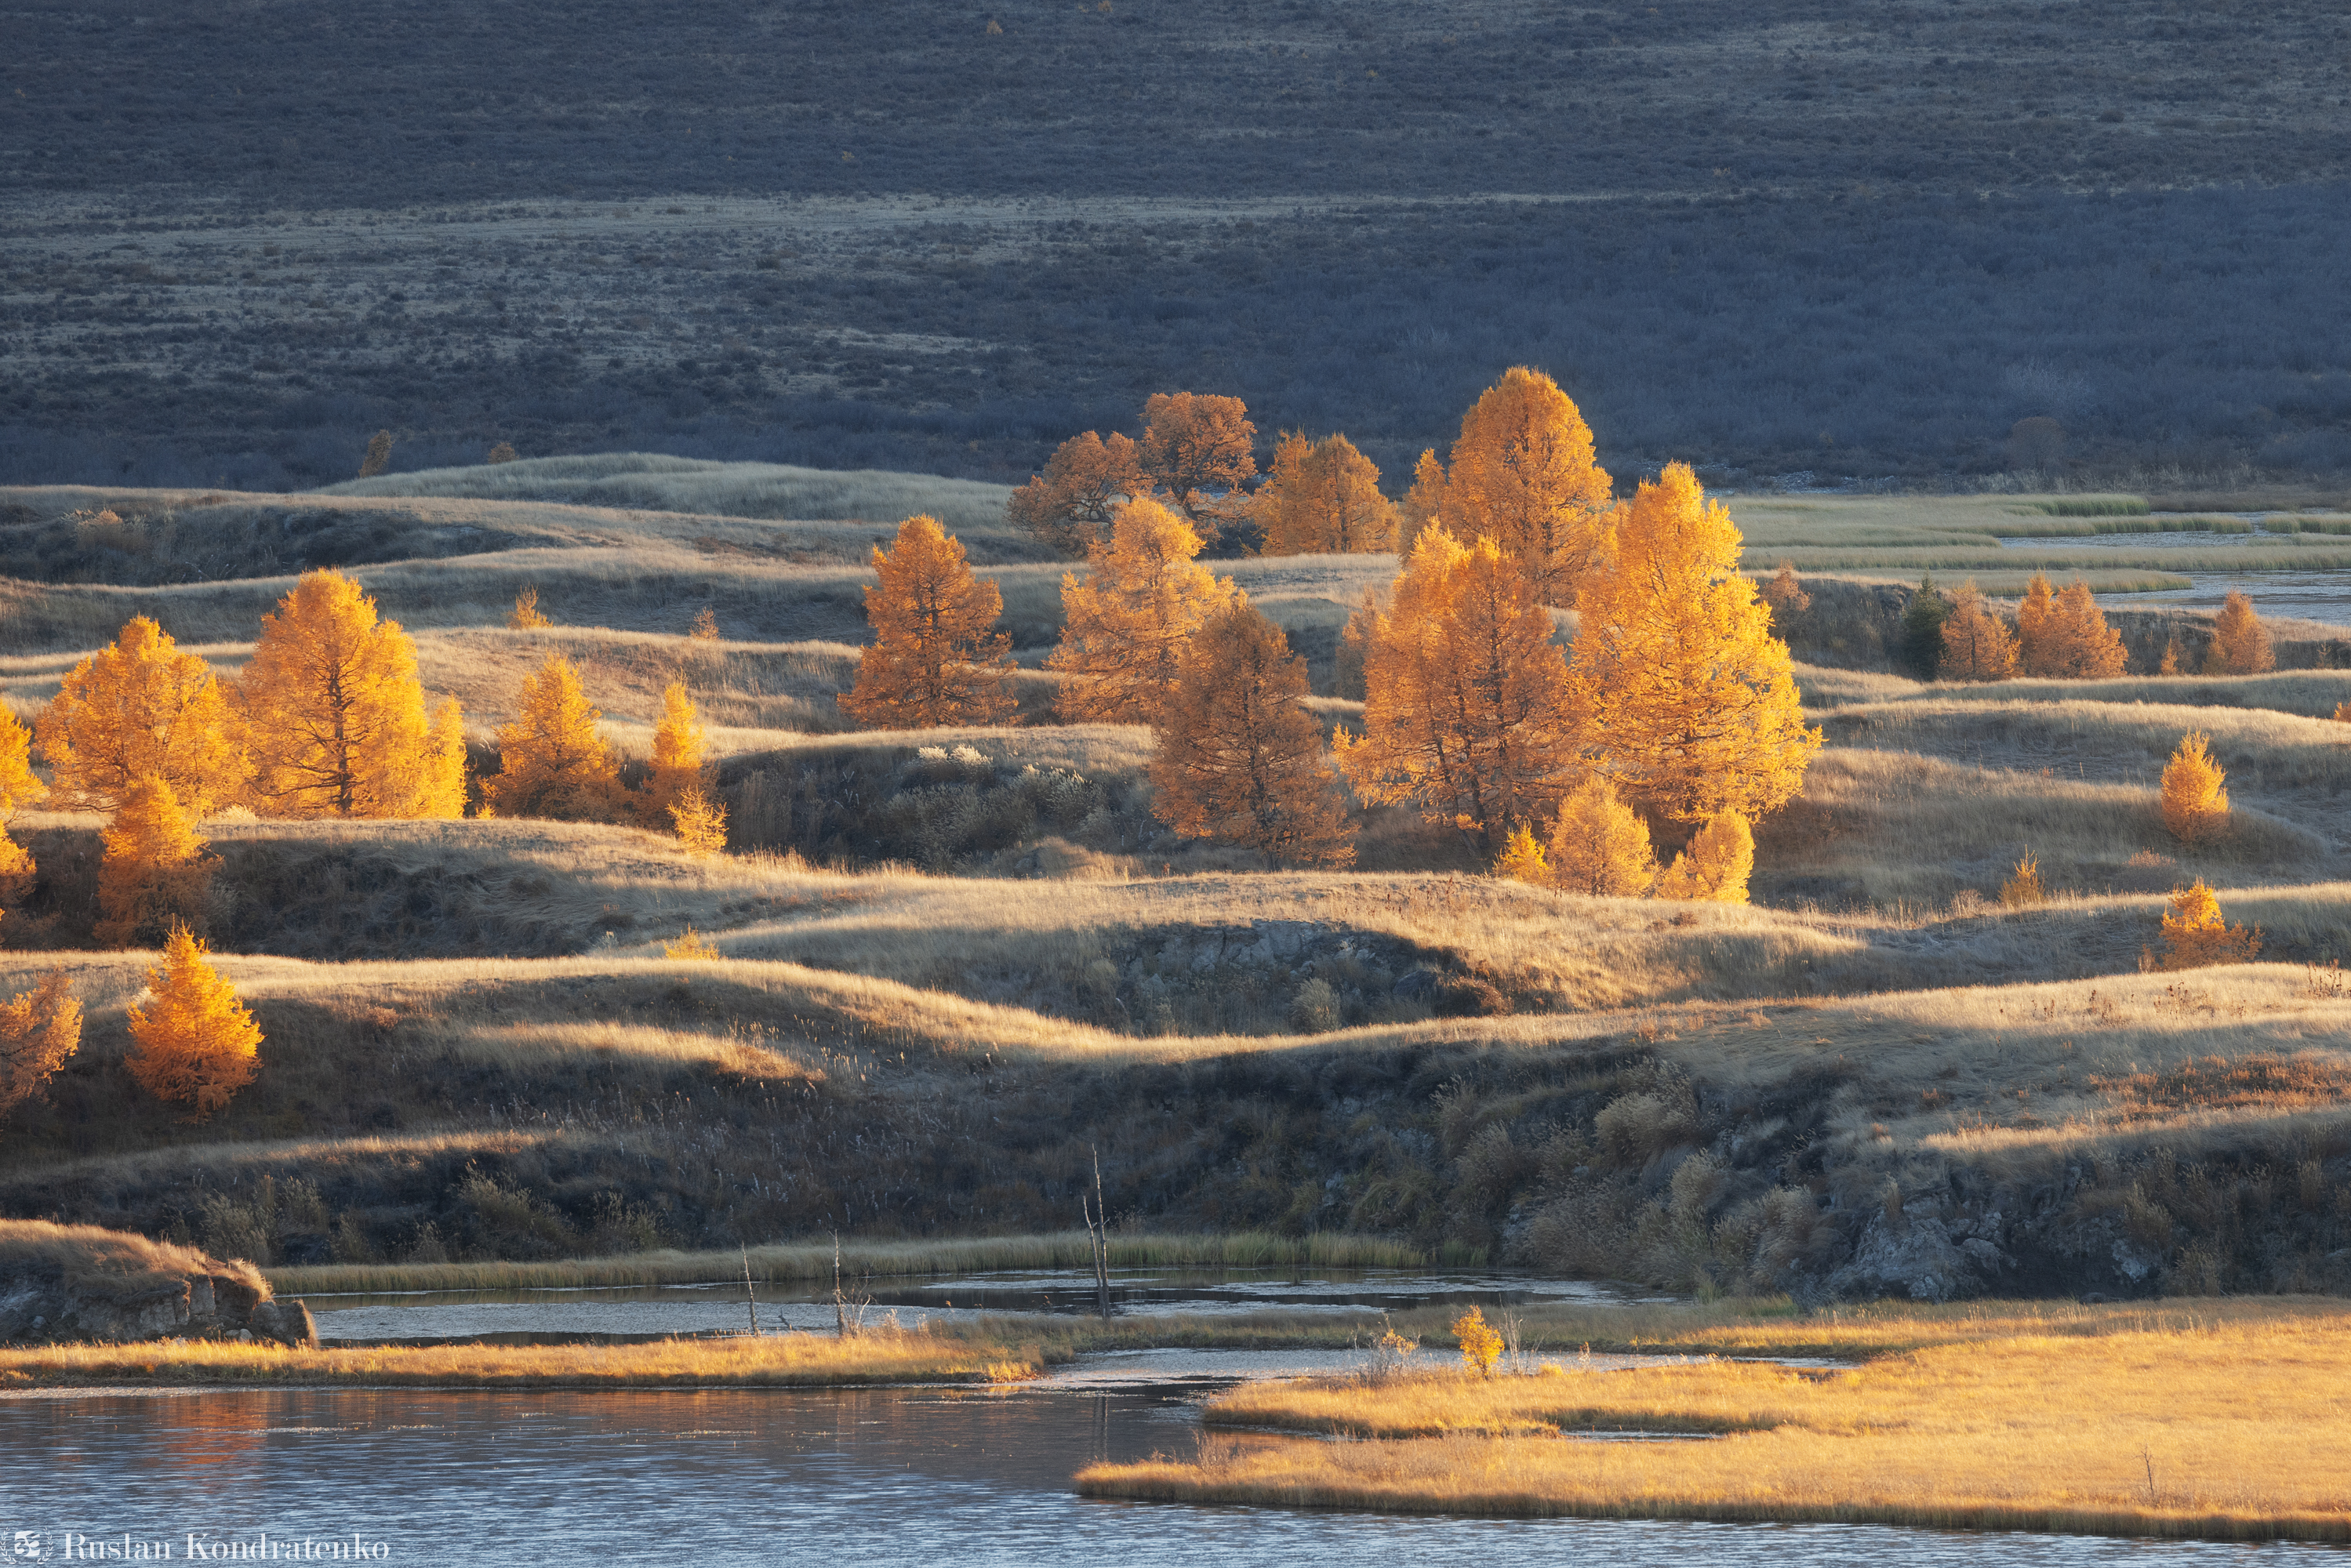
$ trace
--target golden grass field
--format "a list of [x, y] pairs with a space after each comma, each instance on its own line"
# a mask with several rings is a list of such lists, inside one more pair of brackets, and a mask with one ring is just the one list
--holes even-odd
[[[1461, 1372], [1248, 1385], [1213, 1398], [1198, 1461], [1094, 1466], [1080, 1473], [1079, 1488], [1092, 1496], [1455, 1513], [1873, 1523], [2226, 1540], [2351, 1541], [2351, 1321], [2335, 1303], [2192, 1301], [2084, 1314], [2019, 1305], [1937, 1320], [1774, 1325], [1754, 1335], [1705, 1334], [1748, 1354], [1864, 1356], [1860, 1365], [1793, 1367], [1718, 1358], [1610, 1372], [1579, 1371], [1573, 1357], [1548, 1360], [1531, 1374], [1479, 1377]], [[1225, 1429], [1316, 1432], [1353, 1441], [1220, 1441]], [[1614, 1433], [1700, 1434], [1684, 1441], [1560, 1440]]]

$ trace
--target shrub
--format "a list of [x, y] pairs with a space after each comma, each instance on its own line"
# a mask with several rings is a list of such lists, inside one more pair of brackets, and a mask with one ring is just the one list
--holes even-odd
[[380, 476], [388, 469], [392, 445], [392, 438], [388, 429], [380, 429], [371, 439], [358, 471], [358, 477], [364, 479]]
[[517, 461], [517, 453], [510, 443], [501, 441], [489, 448], [485, 460], [488, 465], [498, 465]]
[[1493, 874], [1499, 878], [1520, 881], [1536, 886], [1551, 885], [1552, 876], [1542, 846], [1529, 825], [1520, 822], [1513, 827], [1502, 851], [1494, 862]]
[[2011, 876], [2002, 885], [1998, 895], [2001, 905], [2013, 908], [2035, 905], [2045, 901], [2045, 892], [2038, 871], [2036, 858], [2028, 852], [2020, 859]]
[[1657, 896], [1663, 899], [1743, 904], [1748, 902], [1748, 884], [1754, 862], [1754, 841], [1746, 817], [1735, 811], [1726, 811], [1709, 820], [1657, 881]]
[[689, 924], [679, 938], [664, 943], [664, 956], [671, 960], [714, 962], [724, 960], [724, 953]]
[[552, 625], [551, 620], [538, 609], [538, 592], [535, 586], [526, 586], [518, 591], [506, 623], [509, 629], [527, 630], [544, 628]]
[[1552, 884], [1567, 891], [1596, 896], [1638, 897], [1649, 893], [1659, 873], [1647, 825], [1637, 813], [1620, 800], [1608, 776], [1595, 772], [1563, 800], [1551, 839], [1548, 872]]
[[2152, 966], [2168, 971], [2252, 961], [2261, 947], [2261, 929], [2225, 924], [2214, 892], [2199, 878], [2190, 887], [2176, 892], [2170, 898], [2170, 910], [2161, 918], [2162, 952]]
[[679, 843], [689, 854], [710, 857], [725, 852], [726, 845], [727, 808], [709, 801], [699, 783], [690, 786], [668, 809]]
[[1481, 1307], [1472, 1306], [1452, 1322], [1451, 1331], [1457, 1338], [1467, 1370], [1482, 1376], [1490, 1375], [1503, 1348], [1503, 1338], [1484, 1320]]

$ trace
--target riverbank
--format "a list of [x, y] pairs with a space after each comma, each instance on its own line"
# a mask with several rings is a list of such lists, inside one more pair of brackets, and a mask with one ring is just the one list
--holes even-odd
[[306, 1349], [229, 1342], [180, 1341], [0, 1350], [0, 1391], [69, 1386], [386, 1386], [449, 1389], [566, 1389], [852, 1386], [917, 1383], [1001, 1384], [1040, 1375], [1048, 1359], [1039, 1347], [943, 1333], [884, 1332], [840, 1337], [802, 1333], [704, 1340], [676, 1339], [633, 1344], [382, 1346]]
[[[2340, 1303], [2196, 1303], [2035, 1314], [1886, 1314], [1862, 1325], [1813, 1319], [1750, 1335], [1708, 1331], [1744, 1354], [1792, 1354], [1877, 1342], [1886, 1347], [1857, 1367], [1796, 1367], [1724, 1360], [1600, 1373], [1558, 1359], [1529, 1375], [1480, 1378], [1456, 1372], [1243, 1385], [1212, 1400], [1203, 1415], [1210, 1428], [1277, 1428], [1366, 1440], [1206, 1442], [1198, 1461], [1090, 1466], [1076, 1478], [1084, 1494], [1107, 1498], [1464, 1514], [1855, 1523], [2222, 1540], [2351, 1541], [2351, 1317]], [[1710, 1441], [1562, 1441], [1671, 1434]], [[1922, 1334], [1948, 1342], [1907, 1349]]]

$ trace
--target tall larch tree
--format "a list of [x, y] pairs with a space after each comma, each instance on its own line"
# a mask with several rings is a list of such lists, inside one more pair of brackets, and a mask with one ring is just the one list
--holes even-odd
[[1614, 532], [1614, 545], [1586, 578], [1580, 596], [1581, 626], [1573, 650], [1574, 701], [1583, 750], [1605, 761], [1617, 787], [1678, 821], [1700, 821], [1729, 810], [1751, 818], [1774, 810], [1798, 791], [1810, 758], [1823, 742], [1819, 729], [1804, 727], [1788, 647], [1771, 633], [1771, 616], [1751, 581], [1737, 572], [1742, 538], [1723, 503], [1707, 498], [1688, 465], [1675, 463], [1654, 483], [1643, 483]]
[[2055, 605], [2052, 586], [2044, 574], [2034, 573], [2020, 603], [2017, 617], [2017, 649], [2020, 672], [2027, 677], [2043, 678], [2050, 674], [2053, 656], [2051, 639]]
[[2126, 666], [2126, 653], [2119, 632], [2110, 628], [2086, 584], [2077, 579], [2058, 594], [2043, 635], [2051, 677], [2069, 679], [2108, 679], [2123, 674]]
[[1397, 521], [1395, 507], [1379, 490], [1379, 470], [1341, 434], [1312, 441], [1299, 433], [1287, 433], [1278, 444], [1268, 480], [1252, 499], [1252, 513], [1264, 532], [1260, 550], [1265, 555], [1383, 552], [1394, 549]]
[[1647, 825], [1635, 811], [1623, 802], [1606, 775], [1595, 772], [1565, 797], [1551, 835], [1547, 860], [1552, 884], [1564, 891], [1595, 896], [1638, 897], [1649, 893], [1659, 873]]
[[2232, 588], [2226, 596], [2223, 607], [2214, 622], [2213, 636], [2203, 661], [2203, 673], [2231, 675], [2258, 674], [2275, 670], [2275, 659], [2270, 635], [2246, 595]]
[[29, 890], [37, 867], [31, 854], [9, 836], [6, 827], [20, 808], [45, 800], [50, 791], [32, 771], [30, 761], [32, 732], [8, 710], [0, 707], [0, 902], [15, 902]]
[[1353, 859], [1353, 829], [1315, 720], [1299, 706], [1309, 691], [1305, 663], [1290, 649], [1284, 632], [1240, 596], [1202, 623], [1183, 658], [1176, 685], [1158, 716], [1151, 769], [1155, 815], [1186, 837], [1212, 839], [1249, 846], [1280, 863], [1324, 866], [1346, 865]]
[[1442, 512], [1447, 528], [1460, 538], [1492, 537], [1537, 586], [1543, 603], [1572, 606], [1583, 573], [1604, 549], [1612, 500], [1611, 478], [1596, 464], [1592, 432], [1572, 400], [1548, 374], [1515, 366], [1484, 393], [1465, 415], [1444, 476]]
[[695, 707], [682, 683], [672, 683], [664, 689], [663, 716], [655, 729], [650, 769], [640, 810], [649, 824], [668, 827], [671, 810], [689, 789], [701, 789], [705, 782], [705, 737]]
[[200, 1116], [219, 1111], [257, 1073], [262, 1031], [228, 981], [206, 961], [206, 948], [183, 924], [171, 929], [162, 964], [148, 975], [148, 997], [128, 1012], [129, 1030], [135, 1045], [124, 1062], [135, 1081], [160, 1099], [192, 1105]]
[[481, 780], [484, 795], [497, 815], [603, 821], [618, 813], [620, 784], [614, 762], [596, 727], [602, 715], [587, 701], [576, 668], [561, 655], [550, 655], [539, 671], [526, 677], [517, 699], [516, 719], [496, 730], [502, 770]]
[[1214, 540], [1222, 521], [1244, 497], [1244, 488], [1257, 472], [1254, 452], [1255, 428], [1240, 398], [1187, 392], [1152, 394], [1145, 406], [1146, 429], [1137, 449], [1143, 472], [1155, 487], [1165, 492], [1205, 538]]
[[1139, 449], [1132, 439], [1114, 432], [1106, 439], [1091, 430], [1062, 443], [1048, 461], [1045, 471], [1014, 491], [1008, 501], [1008, 520], [1034, 533], [1062, 554], [1082, 558], [1093, 545], [1106, 538], [1116, 508], [1126, 500], [1146, 494], [1151, 485], [1143, 474]]
[[1552, 622], [1536, 587], [1489, 538], [1465, 547], [1440, 525], [1424, 531], [1385, 610], [1374, 610], [1364, 637], [1365, 709], [1360, 739], [1341, 729], [1334, 742], [1334, 758], [1360, 798], [1372, 804], [1416, 803], [1427, 821], [1452, 825], [1470, 837], [1481, 861], [1498, 855], [1512, 825], [1547, 814], [1568, 785], [1574, 750], [1566, 661], [1552, 639]]
[[1144, 497], [1120, 508], [1109, 544], [1094, 547], [1086, 578], [1064, 573], [1061, 591], [1065, 619], [1060, 641], [1045, 664], [1064, 677], [1056, 706], [1063, 716], [1075, 722], [1155, 723], [1162, 704], [1176, 684], [1186, 645], [1209, 616], [1238, 600], [1238, 591], [1230, 579], [1217, 579], [1196, 561], [1204, 541], [1184, 518]]
[[1937, 674], [1939, 679], [1949, 681], [1994, 682], [2007, 679], [2014, 674], [2016, 658], [2014, 642], [2001, 620], [1988, 609], [1973, 582], [1963, 584], [1949, 612], [1940, 626], [1940, 654]]
[[103, 853], [97, 880], [99, 916], [93, 932], [103, 946], [125, 946], [142, 936], [161, 936], [175, 925], [204, 925], [214, 862], [204, 853], [206, 842], [164, 779], [152, 774], [135, 784], [102, 833]]
[[465, 817], [467, 800], [468, 749], [462, 708], [456, 697], [445, 697], [436, 712], [425, 754], [423, 787], [417, 800], [414, 814], [425, 819], [459, 819]]
[[1016, 706], [1008, 687], [1012, 670], [1008, 637], [990, 631], [1002, 612], [1002, 595], [994, 580], [974, 578], [962, 545], [929, 516], [915, 516], [902, 523], [892, 549], [872, 553], [879, 582], [865, 589], [865, 610], [876, 641], [862, 652], [852, 690], [839, 696], [840, 705], [865, 727], [893, 729], [994, 724], [1008, 716]]
[[200, 814], [242, 798], [250, 771], [225, 693], [203, 659], [179, 652], [173, 640], [152, 620], [140, 615], [125, 624], [114, 643], [79, 660], [36, 725], [37, 744], [52, 768], [53, 785], [64, 806], [110, 811], [120, 805], [133, 783], [152, 774], [163, 777], [182, 801]]
[[1433, 449], [1425, 449], [1416, 465], [1413, 484], [1397, 506], [1398, 526], [1396, 549], [1401, 557], [1409, 558], [1423, 529], [1444, 514], [1446, 476], [1444, 467]]
[[236, 706], [246, 751], [254, 768], [251, 795], [265, 814], [295, 818], [395, 818], [418, 816], [434, 784], [429, 726], [413, 643], [396, 622], [380, 620], [375, 601], [351, 579], [332, 570], [307, 573], [262, 622], [254, 653], [235, 685]]

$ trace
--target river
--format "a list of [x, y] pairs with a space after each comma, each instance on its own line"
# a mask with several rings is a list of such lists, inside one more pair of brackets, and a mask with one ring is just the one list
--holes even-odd
[[2157, 551], [2167, 549], [2274, 550], [2280, 564], [2276, 569], [2220, 572], [2184, 570], [2174, 573], [2189, 579], [2189, 588], [2114, 595], [2107, 601], [2117, 607], [2138, 608], [2167, 606], [2217, 612], [2231, 591], [2243, 591], [2262, 617], [2351, 628], [2351, 571], [2337, 570], [2294, 570], [2286, 565], [2297, 547], [2289, 537], [2257, 530], [2251, 535], [2231, 535], [2183, 530], [2056, 538], [2001, 538], [2001, 545], [2018, 553], [2024, 567], [2034, 551]]
[[2307, 1557], [2326, 1549], [2158, 1543], [2012, 1534], [1976, 1535], [1876, 1528], [1564, 1521], [1504, 1521], [1091, 1501], [1073, 1495], [1068, 1479], [1083, 1463], [1193, 1451], [1187, 1390], [1050, 1388], [993, 1392], [939, 1389], [491, 1394], [402, 1390], [141, 1393], [0, 1396], [0, 1553], [25, 1531], [50, 1562], [62, 1561], [69, 1532], [94, 1542], [166, 1543], [182, 1562], [189, 1545], [289, 1547], [358, 1540], [379, 1561], [406, 1564], [652, 1564], [888, 1563], [1144, 1565], [1280, 1563], [1607, 1565], [1611, 1568], [1840, 1568], [1867, 1563], [2001, 1568], [2087, 1568]]

